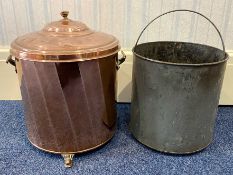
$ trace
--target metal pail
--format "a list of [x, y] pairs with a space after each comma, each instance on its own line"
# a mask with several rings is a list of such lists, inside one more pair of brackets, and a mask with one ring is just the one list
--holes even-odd
[[[139, 36], [133, 51], [134, 55], [133, 70], [133, 76], [132, 85], [133, 83], [132, 96], [131, 117], [129, 126], [132, 133], [136, 139], [147, 146], [159, 151], [171, 153], [182, 154], [192, 153], [201, 150], [209, 145], [212, 141], [218, 103], [228, 56], [225, 51], [224, 43], [221, 34], [214, 24], [206, 17], [198, 12], [187, 10], [174, 10], [163, 14], [152, 20], [143, 30]], [[209, 21], [215, 28], [220, 36], [223, 47], [223, 51], [219, 49], [210, 46], [199, 44], [183, 42], [154, 42], [138, 44], [139, 39], [146, 28], [154, 21], [164, 15], [178, 11], [191, 12], [200, 15]]]
[[90, 30], [83, 22], [72, 20], [68, 18], [69, 11], [61, 11], [62, 20], [54, 21], [48, 24], [41, 30], [20, 36], [11, 43], [10, 55], [6, 61], [14, 66], [17, 71], [24, 107], [28, 140], [37, 148], [48, 152], [62, 155], [65, 167], [71, 167], [74, 154], [89, 151], [101, 146], [108, 142], [113, 136], [117, 126], [116, 122], [117, 118], [115, 106], [116, 84], [116, 74], [119, 67], [125, 60], [125, 56], [122, 51], [123, 58], [118, 58], [118, 52], [120, 48], [119, 42], [114, 36], [101, 32]]

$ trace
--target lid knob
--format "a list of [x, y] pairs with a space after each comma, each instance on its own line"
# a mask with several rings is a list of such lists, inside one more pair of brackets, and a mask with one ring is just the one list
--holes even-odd
[[63, 18], [66, 19], [69, 13], [69, 11], [63, 11], [60, 13]]

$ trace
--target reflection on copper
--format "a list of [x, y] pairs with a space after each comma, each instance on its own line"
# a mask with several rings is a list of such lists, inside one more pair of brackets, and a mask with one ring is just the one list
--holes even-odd
[[69, 63], [44, 63], [20, 60], [17, 64], [18, 67], [22, 65], [22, 78], [21, 91], [26, 110], [25, 117], [28, 129], [28, 137], [32, 143], [44, 149], [51, 150], [55, 152], [78, 152], [95, 146], [111, 138], [114, 132], [116, 120], [115, 97], [116, 60], [116, 55], [92, 61]]
[[22, 97], [24, 103], [25, 119], [30, 142], [38, 148], [51, 152], [64, 154], [65, 162], [67, 166], [72, 166], [72, 154], [89, 150], [97, 147], [108, 141], [114, 134], [116, 127], [116, 112], [115, 105], [116, 83], [116, 70], [126, 58], [118, 59], [117, 54], [120, 48], [118, 40], [113, 36], [100, 32], [96, 32], [88, 28], [84, 23], [68, 19], [68, 12], [61, 12], [63, 19], [58, 21], [52, 22], [44, 27], [41, 31], [27, 34], [18, 38], [12, 42], [10, 51], [11, 55], [9, 58], [15, 58], [15, 61], [8, 58], [8, 62], [12, 64], [16, 63], [16, 68], [18, 72]]

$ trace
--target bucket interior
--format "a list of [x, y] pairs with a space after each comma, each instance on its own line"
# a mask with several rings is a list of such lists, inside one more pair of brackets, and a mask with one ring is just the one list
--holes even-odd
[[201, 64], [218, 62], [223, 61], [227, 59], [225, 52], [219, 49], [209, 46], [200, 44], [181, 42], [168, 42], [164, 41], [162, 42], [152, 42], [140, 44], [135, 47], [133, 51], [140, 57], [141, 57], [156, 61], [160, 61], [164, 62], [182, 64]]

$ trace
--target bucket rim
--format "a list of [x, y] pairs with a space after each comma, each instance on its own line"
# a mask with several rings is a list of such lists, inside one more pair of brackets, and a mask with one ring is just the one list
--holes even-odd
[[[144, 60], [160, 64], [172, 65], [177, 66], [207, 66], [219, 64], [225, 62], [229, 59], [229, 57], [228, 53], [227, 53], [220, 49], [215, 47], [203, 44], [197, 43], [188, 42], [172, 41], [153, 41], [155, 42], [151, 42], [141, 43], [137, 45], [132, 48], [133, 55], [135, 55], [141, 59], [145, 59]], [[177, 63], [162, 61], [151, 59], [143, 56], [135, 52], [135, 47], [137, 47], [144, 44], [155, 43], [166, 43], [164, 42], [171, 43], [177, 43], [192, 44], [208, 47], [216, 49], [221, 51], [225, 53], [224, 59], [220, 61], [205, 63], [199, 63], [195, 64], [189, 63]]]

